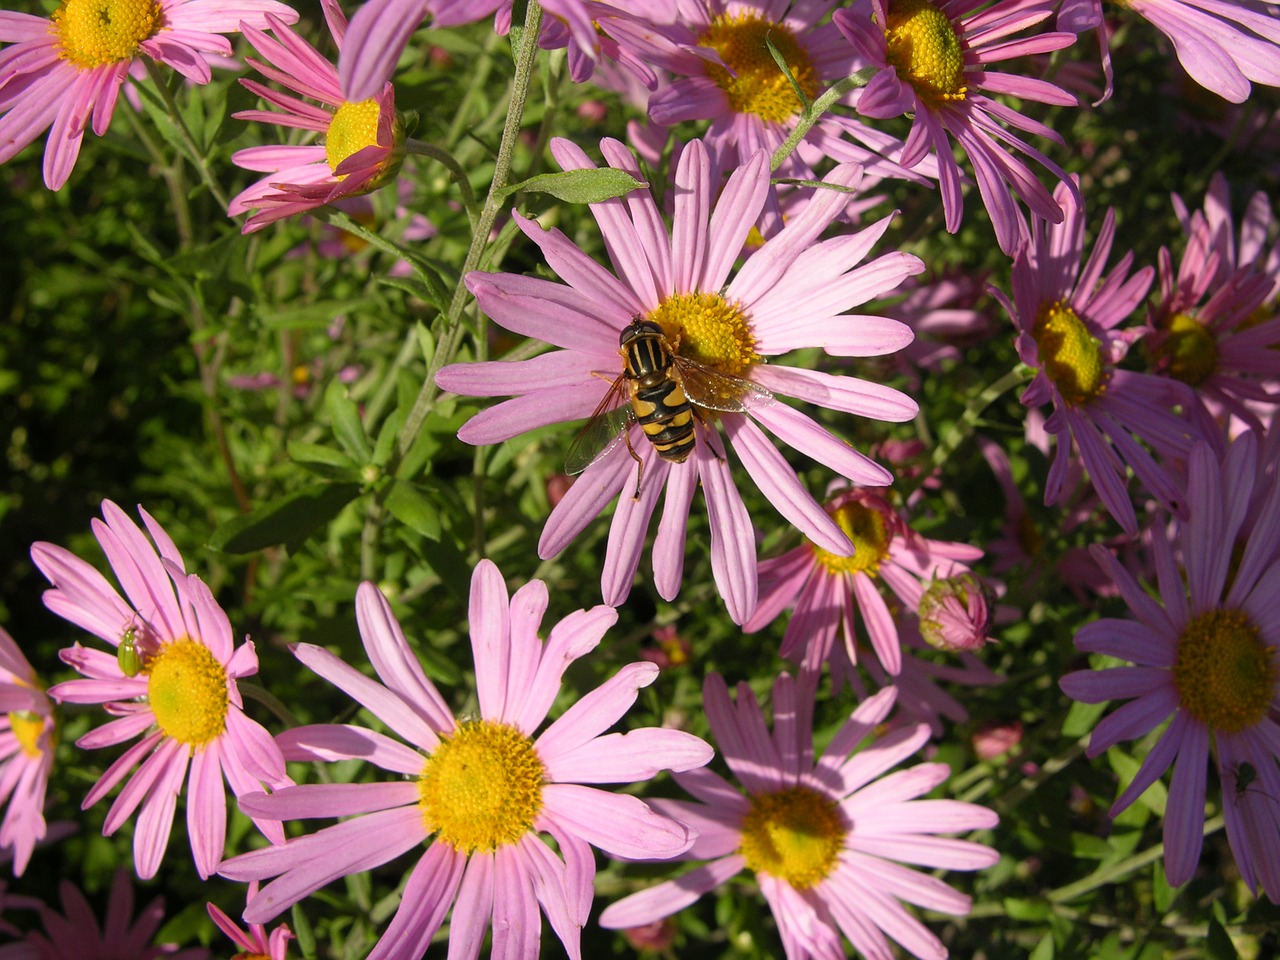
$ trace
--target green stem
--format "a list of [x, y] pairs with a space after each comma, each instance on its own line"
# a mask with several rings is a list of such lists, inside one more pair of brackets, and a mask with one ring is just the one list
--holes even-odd
[[194, 241], [194, 227], [187, 195], [186, 182], [180, 162], [174, 162], [166, 158], [159, 145], [133, 109], [127, 109], [122, 112], [158, 168], [165, 182], [173, 211], [181, 248], [187, 248]]
[[408, 138], [403, 145], [407, 154], [426, 157], [438, 161], [449, 171], [451, 178], [459, 188], [472, 230], [477, 228], [479, 214], [473, 189], [462, 167], [449, 151], [429, 143]]
[[278, 718], [290, 729], [300, 725], [299, 720], [280, 700], [264, 688], [254, 683], [241, 680], [237, 682], [238, 689], [245, 698], [258, 702]]
[[167, 79], [156, 62], [149, 58], [143, 58], [151, 78], [164, 102], [190, 160], [214, 198], [225, 212], [229, 206], [229, 200], [221, 186], [212, 175], [203, 152], [197, 144], [189, 129], [173, 95], [167, 84]]
[[828, 109], [850, 92], [867, 84], [874, 72], [874, 67], [858, 73], [838, 81], [815, 100], [802, 112], [796, 126], [772, 156], [770, 168], [774, 172], [783, 164], [814, 125]]

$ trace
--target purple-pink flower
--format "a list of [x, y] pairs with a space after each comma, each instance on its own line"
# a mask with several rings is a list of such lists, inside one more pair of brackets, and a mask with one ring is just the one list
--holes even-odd
[[[420, 958], [451, 907], [450, 953], [474, 958], [492, 925], [494, 956], [537, 957], [542, 910], [571, 957], [580, 958], [579, 937], [591, 904], [595, 864], [592, 847], [628, 859], [667, 859], [688, 849], [695, 834], [633, 796], [607, 792], [589, 784], [648, 781], [662, 769], [685, 771], [704, 765], [713, 754], [707, 743], [683, 731], [650, 727], [605, 735], [659, 672], [655, 663], [631, 663], [568, 709], [535, 737], [572, 662], [595, 648], [617, 614], [608, 606], [576, 611], [552, 627], [545, 644], [537, 634], [550, 597], [545, 583], [533, 580], [510, 596], [497, 567], [487, 560], [477, 565], [472, 578], [469, 621], [480, 716], [459, 721], [422, 671], [383, 595], [367, 581], [357, 593], [357, 620], [377, 681], [320, 647], [300, 643], [294, 651], [303, 663], [348, 694], [406, 742], [356, 725], [318, 725], [292, 729], [279, 737], [289, 760], [364, 760], [389, 772], [386, 782], [303, 785], [240, 801], [252, 815], [291, 819], [351, 817], [335, 826], [230, 859], [219, 870], [236, 881], [274, 879], [249, 901], [244, 920], [263, 923], [333, 879], [379, 866], [415, 849], [421, 855], [406, 881], [400, 907], [368, 960]], [[555, 840], [558, 855], [546, 844], [543, 833]]]
[[38, 676], [8, 633], [0, 627], [0, 806], [8, 804], [0, 828], [0, 849], [12, 851], [14, 875], [23, 875], [36, 843], [46, 836], [47, 827], [43, 812], [47, 785], [53, 762], [55, 723], [52, 704]]
[[1167, 724], [1113, 806], [1112, 815], [1122, 812], [1172, 766], [1163, 831], [1166, 876], [1174, 887], [1188, 882], [1199, 863], [1203, 840], [1208, 768], [1213, 763], [1220, 782], [1227, 838], [1243, 880], [1255, 894], [1261, 887], [1273, 902], [1280, 902], [1280, 731], [1275, 709], [1280, 700], [1280, 493], [1274, 461], [1264, 470], [1254, 433], [1245, 432], [1230, 445], [1219, 464], [1207, 443], [1198, 443], [1191, 454], [1188, 481], [1189, 517], [1171, 537], [1158, 527], [1152, 541], [1158, 590], [1154, 596], [1106, 550], [1095, 546], [1093, 556], [1106, 569], [1130, 607], [1133, 619], [1102, 618], [1079, 629], [1075, 642], [1080, 651], [1118, 658], [1133, 665], [1067, 673], [1059, 683], [1068, 696], [1086, 703], [1127, 700], [1097, 724], [1087, 752], [1092, 757], [1125, 740], [1140, 740]]
[[[275, 36], [246, 25], [243, 33], [263, 60], [247, 59], [259, 72], [293, 92], [287, 95], [255, 80], [241, 79], [242, 84], [276, 109], [240, 111], [235, 117], [321, 133], [324, 144], [287, 144], [246, 148], [233, 154], [232, 161], [243, 168], [270, 174], [233, 197], [228, 209], [229, 216], [257, 210], [246, 222], [242, 231], [249, 233], [268, 224], [344, 198], [360, 195], [385, 185], [395, 178], [403, 161], [403, 131], [395, 111], [394, 88], [386, 77], [378, 90], [367, 98], [347, 97], [339, 80], [337, 68], [279, 19], [266, 18]], [[335, 0], [323, 0], [328, 27], [341, 50], [348, 22]], [[299, 94], [319, 102], [318, 106], [292, 94]]]
[[[895, 251], [861, 263], [889, 224], [888, 217], [858, 232], [818, 239], [847, 201], [839, 189], [819, 189], [798, 214], [732, 271], [748, 233], [758, 221], [769, 190], [768, 155], [758, 151], [718, 189], [706, 147], [695, 139], [682, 152], [675, 172], [674, 215], [670, 232], [647, 189], [591, 206], [615, 269], [608, 272], [557, 231], [514, 213], [513, 218], [566, 283], [519, 275], [473, 272], [465, 279], [483, 311], [503, 327], [561, 348], [526, 361], [459, 364], [441, 369], [436, 382], [445, 389], [469, 396], [515, 395], [473, 417], [458, 433], [471, 444], [498, 443], [537, 427], [590, 417], [623, 370], [619, 334], [639, 319], [657, 324], [673, 353], [721, 377], [732, 377], [729, 400], [693, 410], [694, 449], [683, 462], [662, 457], [635, 421], [624, 427], [626, 443], [615, 443], [590, 465], [550, 514], [538, 546], [542, 558], [559, 554], [611, 500], [617, 498], [602, 575], [605, 602], [616, 605], [628, 596], [660, 494], [667, 491], [653, 550], [654, 585], [664, 598], [674, 598], [681, 583], [689, 506], [700, 485], [709, 511], [712, 574], [735, 622], [744, 622], [757, 604], [756, 547], [752, 522], [733, 480], [721, 431], [752, 480], [782, 515], [822, 548], [845, 557], [851, 548], [843, 532], [810, 494], [761, 428], [857, 484], [885, 485], [889, 473], [792, 405], [771, 401], [759, 388], [847, 413], [891, 421], [911, 420], [918, 406], [898, 391], [865, 380], [765, 361], [805, 347], [821, 347], [830, 357], [875, 356], [893, 352], [912, 340], [909, 328], [894, 319], [845, 312], [893, 289], [924, 266], [912, 255]], [[582, 149], [565, 140], [555, 140], [551, 148], [564, 170], [594, 168]], [[610, 166], [642, 177], [634, 157], [618, 142], [606, 139], [600, 146]], [[860, 178], [857, 166], [840, 165], [825, 178], [834, 187], [856, 188]]]
[[[268, 934], [263, 924], [248, 924], [247, 930], [242, 929], [215, 904], [207, 903], [207, 911], [216, 926], [240, 948], [233, 960], [286, 960], [289, 942], [295, 938], [287, 924], [280, 924]], [[249, 885], [249, 897], [256, 895], [259, 885], [255, 881]]]
[[[61, 703], [100, 704], [113, 719], [79, 738], [78, 747], [95, 750], [140, 738], [113, 762], [82, 802], [85, 810], [125, 781], [104, 822], [104, 835], [112, 835], [137, 812], [133, 843], [136, 870], [143, 880], [155, 876], [168, 844], [177, 802], [187, 779], [186, 824], [196, 867], [202, 879], [212, 875], [224, 854], [227, 816], [224, 777], [236, 795], [289, 784], [281, 752], [268, 732], [245, 714], [236, 680], [257, 673], [257, 657], [251, 640], [236, 648], [230, 622], [204, 582], [185, 571], [184, 561], [167, 532], [144, 510], [139, 510], [151, 539], [113, 502], [103, 501], [104, 522], [94, 519], [92, 528], [126, 596], [122, 597], [94, 567], [61, 547], [42, 542], [32, 545], [31, 558], [55, 588], [44, 593], [44, 604], [56, 614], [102, 639], [113, 649], [109, 653], [76, 645], [61, 652], [61, 659], [85, 677], [54, 685], [49, 694]], [[257, 826], [273, 841], [284, 839], [280, 824], [264, 820]]]
[[682, 858], [707, 861], [689, 872], [612, 904], [600, 915], [602, 927], [631, 928], [674, 913], [745, 870], [751, 871], [774, 916], [788, 960], [832, 960], [846, 956], [841, 933], [863, 957], [893, 957], [892, 939], [914, 957], [941, 960], [948, 955], [943, 943], [904, 907], [902, 902], [961, 917], [968, 912], [970, 900], [934, 876], [910, 869], [906, 864], [933, 869], [979, 870], [997, 862], [996, 851], [974, 842], [938, 835], [994, 827], [998, 818], [991, 811], [966, 802], [920, 798], [941, 784], [950, 773], [946, 764], [926, 763], [888, 773], [929, 740], [928, 726], [920, 724], [873, 736], [895, 702], [890, 688], [861, 703], [817, 758], [813, 749], [814, 687], [782, 673], [774, 682], [772, 732], [748, 684], [739, 683], [735, 705], [722, 678], [713, 672], [704, 683], [704, 707], [723, 757], [748, 794], [706, 768], [675, 775], [679, 784], [698, 801], [653, 800], [652, 805], [698, 829], [698, 839]]
[[44, 180], [49, 189], [59, 190], [71, 174], [87, 127], [101, 137], [110, 125], [119, 92], [143, 55], [171, 67], [193, 83], [206, 84], [212, 79], [206, 57], [231, 55], [231, 45], [221, 34], [238, 32], [243, 24], [265, 26], [267, 14], [287, 23], [296, 22], [299, 14], [288, 5], [274, 0], [63, 0], [50, 18], [6, 10], [0, 11], [0, 41], [14, 44], [0, 53], [0, 162], [7, 162], [43, 132], [50, 129], [44, 156]]
[[[973, 164], [977, 185], [1002, 250], [1012, 257], [1025, 230], [1014, 196], [1045, 221], [1060, 223], [1068, 206], [1082, 203], [1075, 185], [1058, 165], [1021, 137], [1024, 132], [1062, 144], [1058, 133], [993, 98], [991, 94], [1014, 96], [1022, 100], [1062, 106], [1076, 106], [1076, 97], [1044, 80], [989, 69], [1001, 61], [1059, 50], [1074, 43], [1074, 33], [1048, 32], [1017, 39], [1009, 39], [1053, 15], [1053, 1], [1000, 0], [992, 5], [965, 0], [860, 0], [853, 7], [835, 12], [833, 20], [861, 59], [879, 69], [857, 98], [857, 110], [867, 117], [886, 120], [906, 114], [915, 116], [900, 162], [909, 169], [931, 154], [937, 159], [946, 229], [954, 234], [962, 218], [961, 177], [949, 139], [954, 138]], [[1020, 152], [1045, 168], [1066, 187], [1070, 198], [1051, 196], [1026, 164], [1011, 151]]]

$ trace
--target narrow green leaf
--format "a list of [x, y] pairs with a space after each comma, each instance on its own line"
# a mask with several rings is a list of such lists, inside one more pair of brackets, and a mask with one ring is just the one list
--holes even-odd
[[404, 480], [393, 480], [391, 489], [386, 499], [385, 504], [390, 513], [400, 521], [430, 540], [439, 540], [441, 533], [441, 526], [438, 508], [418, 487]]
[[259, 312], [259, 318], [266, 327], [279, 330], [326, 328], [337, 317], [366, 305], [367, 299], [347, 299], [345, 300], [329, 300], [304, 306], [281, 310], [263, 311]]
[[517, 192], [531, 192], [546, 193], [570, 203], [587, 204], [622, 196], [634, 190], [649, 186], [646, 182], [638, 181], [624, 171], [609, 168], [566, 171], [536, 175], [524, 181], [504, 187], [500, 194], [503, 198]]
[[1210, 960], [1239, 960], [1239, 955], [1231, 939], [1224, 926], [1215, 917], [1210, 917], [1208, 921], [1208, 928], [1205, 943], [1205, 956]]
[[330, 416], [336, 437], [344, 449], [359, 464], [365, 464], [371, 461], [372, 449], [362, 423], [357, 405], [350, 399], [346, 386], [335, 379], [327, 387], [325, 397], [325, 406]]
[[313, 929], [305, 913], [298, 904], [294, 904], [291, 910], [291, 926], [296, 939], [296, 945], [305, 960], [313, 960], [316, 956], [316, 943]]
[[1055, 946], [1052, 934], [1046, 934], [1039, 942], [1029, 955], [1029, 960], [1053, 960], [1055, 953]]
[[784, 57], [774, 44], [770, 35], [766, 34], [765, 40], [766, 46], [771, 56], [790, 84], [797, 97], [806, 111], [812, 107], [812, 100], [800, 86]]
[[283, 543], [290, 552], [296, 552], [314, 531], [333, 517], [360, 493], [360, 485], [352, 483], [318, 483], [262, 506], [248, 514], [238, 516], [215, 530], [208, 544], [214, 549], [233, 554], [249, 553]]

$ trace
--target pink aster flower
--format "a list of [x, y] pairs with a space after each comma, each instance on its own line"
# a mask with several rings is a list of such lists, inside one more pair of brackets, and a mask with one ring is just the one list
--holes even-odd
[[918, 958], [945, 958], [948, 951], [899, 901], [957, 916], [967, 914], [971, 902], [938, 879], [904, 865], [976, 871], [996, 863], [997, 852], [973, 842], [938, 836], [943, 833], [992, 828], [998, 820], [993, 812], [965, 802], [917, 799], [941, 784], [950, 772], [945, 764], [926, 763], [881, 776], [918, 750], [930, 736], [926, 725], [895, 730], [857, 750], [889, 713], [895, 693], [888, 689], [861, 703], [817, 759], [812, 746], [814, 688], [783, 674], [774, 682], [772, 733], [748, 684], [740, 683], [735, 705], [722, 678], [713, 672], [704, 682], [704, 706], [724, 759], [747, 791], [746, 797], [716, 773], [703, 769], [675, 775], [677, 782], [698, 801], [654, 800], [653, 806], [698, 828], [699, 838], [683, 858], [709, 861], [677, 878], [625, 898], [603, 911], [600, 925], [611, 928], [634, 927], [674, 913], [746, 869], [751, 871], [776, 920], [787, 960], [844, 958], [841, 932], [864, 957], [892, 957], [888, 937]]
[[154, 944], [154, 938], [165, 917], [163, 896], [152, 899], [137, 917], [133, 916], [133, 886], [125, 869], [115, 873], [107, 905], [105, 924], [100, 924], [86, 898], [73, 884], [64, 880], [59, 887], [63, 913], [41, 904], [40, 915], [45, 933], [32, 932], [20, 943], [0, 948], [0, 956], [38, 960], [118, 960], [125, 957], [135, 960], [153, 960], [163, 957], [173, 960], [207, 960], [210, 951], [201, 947], [182, 949], [173, 944]]
[[[1049, 32], [1019, 39], [1009, 39], [1053, 15], [1053, 0], [1002, 0], [990, 5], [969, 0], [860, 0], [851, 9], [837, 11], [833, 20], [860, 57], [879, 69], [857, 99], [857, 109], [865, 116], [885, 120], [906, 114], [915, 115], [900, 163], [910, 168], [930, 154], [937, 159], [946, 228], [953, 233], [959, 229], [962, 214], [961, 177], [949, 139], [954, 138], [973, 164], [977, 185], [1002, 250], [1012, 257], [1024, 230], [1013, 196], [1021, 199], [1040, 219], [1059, 224], [1069, 203], [1081, 204], [1077, 188], [1058, 165], [1021, 137], [1024, 132], [1062, 144], [1057, 132], [992, 98], [993, 93], [1059, 106], [1076, 106], [1076, 97], [1044, 80], [991, 70], [990, 65], [1011, 59], [1055, 51], [1071, 45], [1076, 37], [1070, 32]], [[1012, 148], [1044, 167], [1065, 186], [1070, 198], [1052, 196]]]
[[47, 827], [43, 813], [48, 779], [53, 765], [55, 724], [52, 704], [34, 670], [8, 633], [0, 627], [0, 806], [8, 803], [0, 829], [0, 848], [12, 851], [14, 875], [23, 874], [35, 846], [46, 835]]
[[[208, 914], [218, 928], [232, 940], [240, 949], [234, 960], [286, 960], [289, 942], [296, 938], [286, 924], [279, 925], [268, 935], [263, 924], [249, 924], [247, 930], [242, 929], [218, 907], [212, 903], [207, 903]], [[248, 886], [250, 899], [257, 893], [258, 885], [255, 881]]]
[[[140, 738], [110, 766], [82, 802], [86, 810], [127, 778], [104, 823], [104, 835], [112, 835], [137, 811], [133, 845], [137, 874], [144, 879], [155, 876], [168, 843], [177, 801], [187, 778], [187, 828], [197, 870], [203, 879], [211, 875], [224, 854], [226, 827], [225, 778], [235, 794], [288, 784], [283, 757], [267, 730], [245, 715], [236, 680], [257, 673], [257, 657], [251, 640], [235, 648], [231, 625], [207, 586], [197, 577], [186, 573], [182, 557], [164, 529], [139, 507], [150, 540], [114, 502], [103, 501], [104, 522], [95, 519], [92, 527], [128, 600], [123, 599], [94, 567], [59, 546], [44, 542], [32, 545], [32, 559], [55, 588], [44, 593], [44, 604], [56, 614], [99, 637], [114, 649], [109, 653], [76, 645], [61, 652], [61, 659], [86, 677], [54, 685], [49, 694], [60, 702], [100, 704], [114, 719], [82, 736], [76, 746], [93, 750]], [[258, 827], [273, 841], [284, 840], [279, 823], [259, 822]]]
[[[1057, 437], [1057, 447], [1045, 488], [1045, 504], [1060, 504], [1071, 492], [1069, 485], [1073, 445], [1107, 509], [1129, 536], [1138, 534], [1137, 517], [1126, 490], [1128, 466], [1142, 485], [1173, 513], [1184, 514], [1180, 482], [1159, 466], [1141, 440], [1165, 457], [1185, 458], [1191, 447], [1190, 427], [1171, 408], [1195, 402], [1187, 387], [1174, 381], [1118, 367], [1139, 330], [1120, 327], [1143, 300], [1155, 272], [1148, 266], [1129, 276], [1134, 254], [1128, 252], [1107, 276], [1102, 276], [1115, 234], [1114, 210], [1109, 210], [1089, 258], [1083, 265], [1085, 219], [1081, 209], [1069, 207], [1065, 221], [1056, 226], [1033, 215], [1030, 238], [1020, 249], [1012, 270], [1013, 302], [999, 290], [991, 290], [1010, 315], [1018, 331], [1017, 348], [1022, 361], [1038, 371], [1021, 398], [1025, 407], [1054, 406], [1044, 428]], [[1065, 184], [1055, 193], [1064, 204], [1069, 193]]]
[[270, 14], [290, 24], [298, 19], [297, 11], [275, 0], [63, 0], [50, 18], [12, 11], [0, 11], [0, 41], [14, 44], [0, 54], [0, 162], [8, 161], [50, 127], [44, 158], [44, 180], [49, 189], [59, 190], [72, 172], [86, 127], [101, 137], [109, 126], [120, 90], [140, 54], [170, 66], [191, 81], [202, 85], [212, 79], [205, 55], [231, 55], [231, 45], [221, 34], [239, 32], [242, 22], [260, 26]]
[[[647, 189], [592, 206], [617, 276], [590, 259], [558, 230], [546, 230], [515, 212], [516, 221], [566, 283], [509, 274], [470, 273], [465, 280], [484, 311], [501, 326], [562, 348], [527, 361], [452, 365], [436, 376], [440, 387], [469, 396], [517, 395], [473, 417], [458, 433], [468, 444], [496, 443], [540, 426], [590, 417], [623, 371], [619, 335], [640, 319], [658, 325], [671, 352], [718, 384], [715, 414], [698, 406], [680, 418], [692, 431], [683, 461], [664, 456], [635, 422], [590, 465], [551, 513], [538, 549], [544, 559], [560, 553], [608, 502], [618, 497], [601, 578], [605, 601], [614, 606], [626, 598], [639, 563], [647, 528], [664, 488], [667, 494], [653, 550], [654, 584], [664, 599], [677, 594], [682, 574], [688, 511], [700, 485], [710, 514], [712, 574], [735, 622], [744, 622], [757, 603], [754, 527], [733, 481], [717, 422], [753, 481], [783, 516], [822, 548], [842, 556], [850, 552], [847, 537], [807, 490], [760, 427], [856, 483], [885, 485], [891, 475], [794, 407], [770, 401], [767, 390], [847, 413], [893, 421], [910, 420], [918, 407], [899, 391], [859, 379], [764, 361], [803, 347], [821, 347], [831, 356], [871, 356], [894, 352], [912, 339], [904, 324], [884, 317], [845, 313], [924, 269], [917, 257], [897, 251], [858, 266], [889, 223], [887, 218], [857, 233], [818, 240], [846, 200], [838, 190], [816, 190], [812, 201], [730, 275], [748, 233], [759, 217], [769, 189], [768, 155], [759, 151], [717, 191], [707, 150], [696, 140], [685, 146], [676, 169], [674, 217], [670, 233]], [[600, 146], [611, 166], [641, 177], [634, 158], [620, 143], [607, 139]], [[551, 149], [565, 170], [593, 167], [578, 146], [556, 139]], [[860, 182], [858, 168], [842, 164], [828, 175], [828, 183], [853, 188]], [[621, 409], [626, 403], [619, 396], [608, 405]]]
[[[480, 717], [458, 721], [423, 672], [378, 588], [366, 581], [357, 592], [357, 620], [379, 683], [320, 647], [300, 643], [294, 651], [302, 662], [354, 698], [408, 744], [359, 726], [321, 725], [297, 728], [279, 737], [290, 760], [365, 760], [391, 773], [386, 782], [306, 785], [240, 801], [253, 814], [286, 820], [346, 816], [353, 819], [224, 862], [219, 872], [235, 881], [277, 877], [250, 900], [244, 916], [251, 923], [265, 922], [335, 878], [379, 866], [417, 847], [421, 856], [406, 881], [400, 908], [367, 960], [412, 960], [421, 956], [452, 905], [450, 953], [474, 958], [491, 923], [494, 956], [535, 958], [540, 945], [539, 906], [571, 957], [579, 958], [579, 932], [590, 908], [595, 867], [591, 847], [629, 859], [665, 859], [689, 849], [694, 834], [633, 796], [611, 793], [586, 785], [650, 780], [660, 769], [687, 770], [706, 764], [713, 752], [702, 740], [681, 731], [648, 727], [621, 734], [605, 734], [659, 672], [653, 663], [630, 663], [534, 737], [559, 691], [565, 668], [597, 645], [617, 614], [605, 606], [575, 612], [554, 626], [544, 644], [537, 634], [549, 600], [546, 585], [535, 579], [510, 597], [496, 565], [482, 560], [473, 573], [469, 617]], [[556, 855], [540, 835], [549, 833], [560, 849]]]
[[[1225, 180], [1217, 179], [1217, 197], [1206, 198], [1207, 208], [1217, 214], [1213, 222], [1198, 210], [1184, 220], [1189, 239], [1176, 273], [1169, 248], [1161, 247], [1158, 298], [1149, 308], [1148, 329], [1142, 344], [1155, 372], [1189, 385], [1194, 391], [1207, 422], [1202, 429], [1205, 440], [1216, 441], [1223, 423], [1231, 418], [1261, 432], [1280, 399], [1280, 316], [1274, 294], [1280, 287], [1280, 244], [1274, 245], [1269, 256], [1263, 246], [1270, 218], [1269, 202], [1251, 205], [1255, 215], [1266, 211], [1249, 225], [1249, 237], [1241, 237], [1242, 256], [1236, 260], [1229, 210], [1223, 219], [1220, 212], [1227, 202]], [[1175, 206], [1183, 216], [1186, 208], [1175, 196]]]
[[880, 493], [862, 488], [839, 492], [826, 504], [826, 510], [856, 548], [851, 556], [836, 554], [811, 541], [760, 564], [761, 598], [754, 613], [743, 625], [746, 632], [756, 632], [774, 621], [786, 608], [794, 608], [782, 642], [781, 655], [802, 662], [807, 670], [819, 670], [839, 645], [850, 663], [857, 663], [856, 610], [878, 660], [891, 677], [901, 672], [902, 652], [898, 623], [879, 587], [885, 584], [905, 611], [918, 612], [932, 580], [968, 573], [967, 562], [981, 558], [982, 550], [965, 544], [927, 539], [914, 531]]
[[[395, 112], [394, 89], [386, 73], [377, 91], [364, 99], [345, 94], [336, 67], [278, 18], [266, 18], [275, 37], [247, 25], [243, 33], [263, 60], [247, 59], [261, 74], [294, 92], [319, 102], [318, 106], [253, 80], [242, 79], [240, 83], [277, 109], [240, 111], [233, 116], [324, 134], [324, 144], [287, 144], [246, 148], [233, 154], [232, 161], [243, 168], [270, 174], [233, 198], [227, 212], [233, 216], [257, 209], [242, 228], [246, 234], [273, 222], [344, 198], [367, 193], [389, 183], [396, 176], [403, 160], [403, 130]], [[335, 0], [324, 0], [323, 7], [331, 34], [341, 50], [348, 23]]]
[[[1135, 665], [1070, 673], [1061, 679], [1062, 689], [1074, 699], [1089, 703], [1129, 700], [1097, 724], [1087, 751], [1093, 757], [1124, 740], [1137, 740], [1168, 724], [1111, 810], [1114, 816], [1126, 808], [1172, 766], [1163, 833], [1166, 876], [1174, 887], [1189, 881], [1201, 855], [1208, 765], [1214, 763], [1220, 780], [1227, 838], [1244, 882], [1256, 893], [1260, 886], [1274, 903], [1280, 900], [1280, 727], [1274, 711], [1280, 700], [1280, 562], [1275, 553], [1280, 534], [1280, 486], [1273, 472], [1258, 491], [1258, 445], [1252, 432], [1233, 441], [1219, 465], [1207, 444], [1197, 444], [1190, 458], [1188, 489], [1190, 515], [1171, 538], [1158, 531], [1153, 540], [1158, 592], [1154, 597], [1106, 551], [1097, 547], [1094, 554], [1116, 583], [1136, 619], [1101, 619], [1078, 630], [1075, 643], [1080, 650], [1130, 661]], [[1252, 523], [1248, 506], [1258, 496], [1262, 506]]]

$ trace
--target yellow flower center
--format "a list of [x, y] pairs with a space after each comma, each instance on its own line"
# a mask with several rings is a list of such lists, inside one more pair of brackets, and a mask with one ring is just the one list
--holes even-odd
[[960, 38], [947, 15], [928, 0], [892, 0], [885, 27], [888, 62], [897, 69], [899, 77], [911, 84], [923, 101], [934, 103], [965, 100], [967, 88], [964, 84], [964, 51]]
[[779, 67], [768, 47], [769, 41], [786, 63], [796, 83], [809, 99], [813, 99], [819, 91], [818, 79], [808, 52], [798, 43], [790, 28], [762, 18], [754, 12], [747, 11], [734, 14], [723, 14], [716, 18], [698, 40], [699, 45], [713, 49], [733, 72], [716, 65], [707, 65], [708, 75], [726, 94], [734, 110], [740, 113], [752, 113], [769, 122], [782, 123], [802, 111], [803, 105], [790, 81]]
[[1098, 396], [1105, 388], [1107, 378], [1103, 365], [1100, 341], [1091, 334], [1085, 325], [1070, 307], [1058, 301], [1043, 308], [1032, 330], [1032, 335], [1038, 345], [1038, 358], [1045, 372], [1055, 384], [1066, 402], [1073, 405], [1085, 404]]
[[1181, 705], [1193, 717], [1211, 728], [1230, 733], [1237, 733], [1262, 721], [1276, 692], [1277, 668], [1273, 650], [1262, 640], [1257, 629], [1243, 611], [1217, 608], [1193, 618], [1179, 639], [1177, 653], [1172, 672]]
[[43, 752], [39, 744], [39, 739], [45, 728], [45, 720], [43, 716], [31, 711], [20, 711], [7, 713], [7, 719], [20, 747], [25, 755], [33, 759], [37, 759], [42, 756]]
[[810, 543], [816, 559], [831, 573], [847, 573], [862, 572], [872, 576], [877, 573], [881, 562], [888, 555], [892, 534], [883, 511], [856, 501], [848, 501], [832, 512], [832, 517], [854, 546], [856, 552], [850, 557], [841, 557]]
[[463, 722], [451, 737], [444, 738], [433, 754], [428, 757], [418, 781], [419, 803], [426, 829], [467, 856], [478, 850], [489, 853], [500, 846], [516, 843], [529, 830], [541, 809], [545, 769], [530, 740], [513, 727], [491, 720]]
[[741, 853], [749, 869], [782, 879], [796, 889], [808, 889], [830, 874], [848, 831], [844, 818], [832, 799], [809, 788], [797, 787], [778, 792], [753, 796], [741, 828]]
[[377, 145], [378, 123], [380, 115], [380, 107], [375, 97], [363, 101], [343, 103], [335, 112], [329, 125], [325, 140], [326, 160], [334, 172], [343, 161], [365, 148]]
[[223, 734], [228, 707], [227, 676], [224, 668], [205, 645], [189, 639], [181, 639], [162, 646], [157, 654], [147, 662], [148, 682], [148, 699], [158, 725], [164, 734], [181, 743], [196, 747], [205, 745]]
[[161, 6], [154, 0], [63, 0], [51, 17], [51, 30], [58, 38], [61, 48], [60, 57], [86, 69], [132, 59], [137, 53], [140, 43], [155, 35], [164, 24]]
[[1210, 331], [1194, 317], [1184, 313], [1177, 313], [1163, 325], [1161, 329], [1152, 339], [1153, 362], [1160, 371], [1193, 387], [1198, 386], [1211, 376], [1217, 367], [1218, 359], [1217, 343]]
[[729, 302], [716, 293], [697, 292], [669, 296], [646, 318], [659, 324], [680, 356], [732, 376], [744, 376], [753, 364], [762, 359], [755, 351], [755, 340], [748, 321], [740, 306]]

